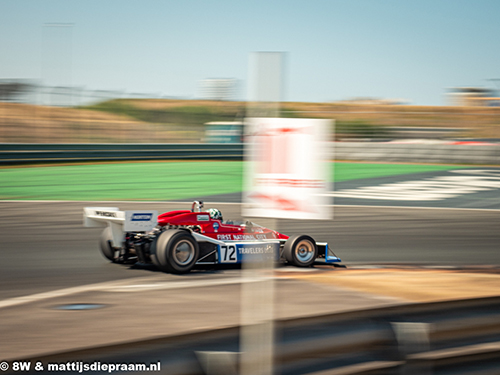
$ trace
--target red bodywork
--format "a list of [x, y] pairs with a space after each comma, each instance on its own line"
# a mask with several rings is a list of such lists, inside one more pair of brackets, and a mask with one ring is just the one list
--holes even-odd
[[171, 225], [176, 226], [187, 226], [192, 227], [194, 231], [214, 239], [221, 240], [242, 240], [246, 241], [251, 240], [276, 239], [288, 239], [288, 236], [279, 233], [273, 230], [254, 224], [248, 224], [232, 223], [231, 221], [225, 222], [211, 218], [208, 212], [192, 212], [188, 210], [179, 210], [164, 213], [158, 216], [158, 225], [163, 226]]

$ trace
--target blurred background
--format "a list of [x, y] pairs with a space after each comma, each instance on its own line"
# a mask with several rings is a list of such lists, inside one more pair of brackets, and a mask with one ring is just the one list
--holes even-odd
[[[266, 111], [274, 116], [333, 120], [329, 135], [334, 147], [328, 198], [335, 198], [334, 220], [271, 220], [274, 229], [286, 234], [305, 233], [327, 243], [348, 268], [324, 266], [298, 270], [285, 266], [274, 269], [276, 294], [269, 305], [276, 320], [276, 371], [284, 375], [310, 374], [335, 369], [346, 374], [498, 374], [500, 353], [500, 259], [498, 248], [500, 237], [500, 51], [498, 47], [500, 2], [493, 0], [350, 1], [346, 0], [251, 1], [89, 0], [82, 2], [59, 0], [1, 0], [0, 7], [0, 230], [2, 236], [0, 286], [0, 371], [21, 359], [45, 361], [82, 360], [161, 362], [164, 374], [235, 374], [240, 348], [241, 304], [242, 269], [202, 267], [187, 275], [165, 274], [145, 265], [119, 266], [106, 261], [98, 251], [99, 231], [82, 227], [81, 209], [85, 206], [119, 205], [121, 209], [187, 210], [194, 198], [217, 204], [227, 218], [241, 220], [242, 176], [244, 170], [245, 118]], [[280, 77], [273, 76], [279, 94], [267, 102], [252, 95], [252, 54], [260, 51], [280, 54]]]
[[279, 1], [239, 5], [220, 0], [209, 4], [194, 0], [190, 6], [153, 0], [140, 5], [134, 1], [101, 3], [92, 0], [86, 4], [69, 5], [59, 0], [42, 1], [24, 0], [19, 2], [5, 1], [0, 4], [2, 32], [0, 38], [0, 143], [195, 143], [229, 141], [210, 136], [210, 122], [241, 122], [246, 114], [250, 88], [249, 55], [255, 51], [282, 51], [287, 54], [282, 74], [281, 115], [285, 117], [331, 118], [336, 120], [335, 141], [438, 140], [488, 140], [497, 142], [500, 138], [500, 75], [497, 70], [500, 57], [493, 36], [500, 31], [494, 15], [499, 11], [497, 2], [484, 0], [473, 4], [466, 1], [423, 2], [404, 4], [392, 0], [381, 3], [340, 1], [284, 4]]
[[[205, 94], [198, 99], [173, 99], [146, 93], [141, 94], [106, 90], [93, 90], [71, 87], [52, 87], [42, 86], [22, 80], [0, 80], [0, 143], [223, 143], [228, 142], [237, 143], [241, 141], [241, 125], [245, 117], [247, 102], [234, 100], [235, 80], [214, 80], [201, 81]], [[394, 140], [404, 140], [430, 144], [429, 140], [440, 141], [469, 141], [500, 142], [500, 97], [496, 90], [470, 87], [451, 89], [447, 95], [451, 104], [447, 106], [426, 106], [410, 105], [401, 101], [386, 99], [363, 98], [334, 102], [315, 103], [307, 102], [280, 102], [282, 117], [324, 118], [333, 119], [337, 122], [332, 132], [336, 141], [371, 141], [386, 142]], [[232, 129], [235, 136], [217, 137], [216, 130]], [[221, 122], [229, 126], [216, 128], [210, 126]]]

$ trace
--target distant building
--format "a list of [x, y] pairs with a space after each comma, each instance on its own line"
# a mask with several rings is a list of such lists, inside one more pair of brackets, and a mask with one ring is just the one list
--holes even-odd
[[11, 80], [7, 79], [0, 79], [0, 101], [9, 101], [13, 102], [26, 103], [30, 101], [29, 95], [33, 93], [36, 87], [31, 81], [22, 79]]
[[200, 81], [200, 98], [206, 100], [211, 100], [226, 101], [235, 100], [236, 96], [236, 92], [237, 80], [232, 78], [216, 78], [212, 79], [207, 79]]
[[454, 88], [449, 90], [448, 97], [450, 105], [457, 106], [477, 106], [481, 107], [490, 106], [500, 106], [500, 97], [496, 96], [494, 90], [484, 88], [472, 87], [460, 87], [458, 88]]

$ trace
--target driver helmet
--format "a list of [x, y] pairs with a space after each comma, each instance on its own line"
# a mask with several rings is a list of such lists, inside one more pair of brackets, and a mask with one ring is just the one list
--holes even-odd
[[213, 219], [223, 221], [222, 214], [219, 210], [214, 208], [211, 208], [206, 211], [211, 215], [209, 216]]

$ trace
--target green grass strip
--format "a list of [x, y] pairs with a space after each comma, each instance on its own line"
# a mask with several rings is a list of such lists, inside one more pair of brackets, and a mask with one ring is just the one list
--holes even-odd
[[[243, 162], [224, 162], [181, 162], [125, 163], [29, 167], [0, 169], [0, 199], [7, 200], [164, 200], [184, 199], [199, 196], [234, 193], [241, 191], [243, 167]], [[461, 167], [429, 165], [347, 163], [332, 163], [336, 182], [358, 179], [434, 171], [456, 169]]]
[[406, 164], [386, 164], [364, 163], [355, 163], [343, 162], [341, 163], [331, 163], [334, 170], [335, 182], [339, 182], [351, 180], [382, 177], [408, 174], [428, 172], [450, 170], [467, 168], [458, 166], [434, 165]]

